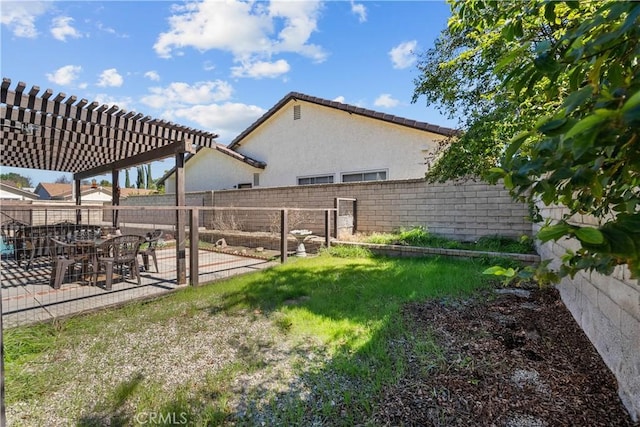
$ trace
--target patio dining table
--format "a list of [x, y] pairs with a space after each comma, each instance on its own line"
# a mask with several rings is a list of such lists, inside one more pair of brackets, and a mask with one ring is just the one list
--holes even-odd
[[[81, 264], [81, 278], [83, 282], [87, 281], [92, 284], [97, 284], [98, 279], [97, 270], [100, 256], [107, 256], [110, 251], [108, 242], [119, 236], [107, 236], [97, 237], [93, 239], [76, 239], [64, 244], [65, 248], [69, 249], [66, 255], [69, 260], [68, 264]], [[52, 272], [51, 283], [54, 288], [59, 287], [61, 280], [56, 278], [56, 268], [52, 268]], [[145, 241], [146, 237], [139, 236], [141, 240]]]

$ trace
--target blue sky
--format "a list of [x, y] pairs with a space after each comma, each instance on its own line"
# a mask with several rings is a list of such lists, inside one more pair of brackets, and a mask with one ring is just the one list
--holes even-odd
[[[450, 16], [448, 4], [438, 1], [286, 1], [282, 2], [210, 1], [13, 1], [0, 0], [2, 77], [12, 79], [12, 88], [19, 81], [35, 86], [107, 104], [219, 134], [218, 142], [225, 145], [288, 93], [294, 91], [443, 126], [456, 127], [456, 122], [441, 115], [422, 100], [412, 105], [417, 56], [431, 47]], [[64, 173], [2, 168], [2, 173], [15, 172], [31, 177], [33, 184], [52, 182]], [[153, 177], [157, 178], [173, 166], [173, 159], [153, 163]], [[131, 170], [131, 178], [135, 183], [135, 170]]]

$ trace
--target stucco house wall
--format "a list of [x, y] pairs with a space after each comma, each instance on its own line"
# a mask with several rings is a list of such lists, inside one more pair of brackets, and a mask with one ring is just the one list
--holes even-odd
[[[248, 183], [253, 184], [253, 177], [254, 173], [259, 173], [263, 171], [262, 169], [253, 167], [243, 162], [233, 158], [215, 149], [204, 148], [189, 160], [185, 169], [186, 181], [186, 191], [193, 192], [201, 191], [231, 189], [238, 188], [238, 185]], [[173, 175], [165, 181], [165, 192], [175, 194], [175, 175]]]
[[112, 195], [97, 188], [96, 190], [81, 194], [81, 203], [106, 202], [111, 202], [112, 198]]
[[0, 183], [0, 200], [38, 200], [38, 195], [29, 191], [23, 190], [4, 183]]
[[[436, 149], [437, 143], [443, 136], [362, 116], [301, 101], [291, 101], [257, 129], [234, 150], [254, 158], [263, 159], [268, 164], [260, 178], [260, 186], [271, 187], [297, 185], [299, 177], [332, 175], [335, 183], [342, 182], [341, 173], [384, 171], [388, 181], [423, 177], [426, 171], [425, 160], [426, 154]], [[300, 119], [294, 119], [294, 106], [300, 106]]]
[[[185, 190], [190, 192], [239, 188], [239, 184], [250, 184], [254, 187], [278, 187], [298, 185], [300, 178], [323, 178], [322, 183], [345, 183], [344, 174], [381, 173], [377, 178], [384, 180], [421, 179], [426, 173], [426, 157], [435, 151], [441, 141], [454, 134], [453, 130], [339, 103], [299, 94], [289, 94], [257, 121], [239, 135], [228, 147], [232, 152], [265, 164], [260, 168], [211, 149], [203, 149], [186, 161], [185, 168]], [[172, 173], [164, 180], [167, 193], [175, 192], [175, 177]]]

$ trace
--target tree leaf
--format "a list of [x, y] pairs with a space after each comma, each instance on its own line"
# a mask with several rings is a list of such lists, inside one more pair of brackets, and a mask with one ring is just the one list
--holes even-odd
[[576, 237], [582, 242], [598, 245], [604, 243], [604, 237], [601, 232], [597, 229], [592, 227], [580, 227], [575, 232]]
[[593, 87], [590, 85], [588, 85], [572, 93], [566, 98], [562, 105], [566, 110], [566, 114], [570, 113], [578, 107], [582, 105], [589, 99], [590, 99], [593, 93]]
[[544, 243], [550, 240], [557, 240], [562, 237], [569, 234], [571, 228], [568, 224], [564, 223], [560, 223], [558, 224], [549, 226], [545, 226], [540, 229], [537, 234], [537, 238]]
[[615, 223], [616, 222], [619, 227], [629, 232], [636, 233], [640, 233], [640, 213], [636, 213], [632, 214], [628, 213], [622, 213], [617, 215]]
[[546, 134], [552, 133], [551, 131], [555, 130], [561, 127], [568, 122], [566, 118], [561, 118], [563, 119], [557, 119], [548, 121], [541, 126], [538, 127], [538, 129], [541, 133]]
[[611, 254], [625, 258], [632, 254], [636, 254], [636, 248], [633, 240], [626, 231], [618, 227], [613, 223], [608, 223], [600, 230], [609, 244], [611, 249]]
[[575, 136], [592, 128], [608, 118], [602, 115], [593, 114], [584, 118], [575, 124], [564, 136], [565, 139], [569, 139]]
[[621, 110], [622, 113], [625, 113], [631, 109], [640, 106], [640, 90], [639, 90], [626, 101]]
[[486, 269], [482, 272], [482, 274], [489, 275], [503, 275], [506, 270], [504, 267], [498, 266], [493, 266]]
[[504, 156], [507, 161], [512, 158], [517, 151], [521, 146], [531, 135], [531, 131], [523, 131], [518, 134], [510, 141], [509, 145], [506, 150]]
[[556, 16], [555, 11], [555, 2], [550, 2], [545, 5], [544, 15], [547, 20], [551, 23], [555, 23]]

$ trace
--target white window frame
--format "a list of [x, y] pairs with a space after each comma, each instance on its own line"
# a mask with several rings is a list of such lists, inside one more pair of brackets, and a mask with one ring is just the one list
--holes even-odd
[[[341, 183], [362, 182], [383, 181], [387, 181], [389, 178], [388, 169], [378, 169], [376, 170], [353, 171], [345, 172], [341, 172]], [[354, 176], [357, 175], [361, 175], [362, 179], [355, 180], [345, 181], [345, 176]], [[377, 174], [376, 179], [365, 179], [367, 174]], [[384, 178], [381, 179], [377, 176], [382, 173], [384, 173]]]
[[[331, 184], [335, 183], [335, 175], [333, 174], [320, 174], [320, 175], [298, 176], [296, 179], [297, 185], [312, 185]], [[318, 182], [300, 183], [301, 180], [308, 180], [313, 181], [316, 179], [323, 179], [326, 178], [330, 179], [330, 182]]]

